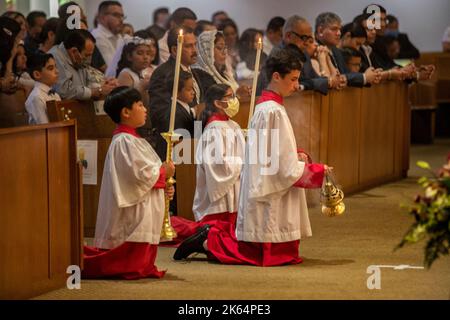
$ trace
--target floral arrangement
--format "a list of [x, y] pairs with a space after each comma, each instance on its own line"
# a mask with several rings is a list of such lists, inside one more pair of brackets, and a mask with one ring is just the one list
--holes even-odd
[[423, 239], [427, 239], [425, 250], [424, 265], [429, 269], [434, 261], [443, 255], [448, 255], [450, 246], [450, 153], [446, 164], [436, 173], [430, 168], [429, 164], [423, 161], [419, 161], [417, 165], [430, 173], [430, 177], [421, 177], [417, 182], [424, 188], [424, 194], [416, 196], [413, 204], [409, 206], [409, 212], [415, 219], [415, 221], [406, 234], [396, 249], [403, 247], [405, 244], [416, 243]]

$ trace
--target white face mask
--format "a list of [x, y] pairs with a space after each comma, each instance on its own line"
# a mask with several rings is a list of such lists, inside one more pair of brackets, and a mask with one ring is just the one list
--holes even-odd
[[[227, 116], [231, 118], [233, 118], [239, 111], [240, 103], [236, 96], [228, 101], [226, 101], [228, 106], [226, 109], [223, 109]], [[224, 100], [223, 102], [225, 102]]]

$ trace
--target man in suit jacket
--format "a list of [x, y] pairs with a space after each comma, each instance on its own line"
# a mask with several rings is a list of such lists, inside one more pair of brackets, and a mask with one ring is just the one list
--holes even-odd
[[[168, 86], [167, 78], [174, 77], [175, 67], [175, 63], [177, 48], [177, 39], [179, 34], [180, 28], [174, 28], [169, 31], [168, 38], [168, 44], [171, 54], [170, 59], [157, 68], [152, 75], [149, 85], [149, 94], [150, 100], [149, 102], [150, 116], [155, 135], [154, 139], [156, 146], [156, 151], [162, 160], [165, 161], [166, 153], [166, 144], [160, 134], [167, 131], [169, 124], [166, 116], [168, 111], [170, 114], [172, 92]], [[202, 101], [204, 94], [202, 91], [202, 86], [200, 80], [202, 70], [196, 69], [191, 69], [191, 66], [197, 62], [196, 38], [191, 28], [183, 28], [184, 33], [184, 37], [181, 60], [181, 69], [191, 74], [193, 78], [193, 85], [195, 93], [195, 97], [190, 105], [194, 118], [196, 118], [198, 106]]]
[[387, 15], [387, 23], [385, 31], [385, 35], [395, 37], [399, 41], [400, 47], [400, 52], [397, 59], [417, 59], [420, 57], [420, 53], [418, 49], [411, 43], [406, 33], [401, 33], [399, 30], [399, 24], [398, 20], [395, 16], [391, 15]]
[[[331, 88], [343, 88], [342, 78], [338, 77], [329, 78], [318, 75], [313, 69], [310, 58], [306, 51], [309, 42], [314, 41], [311, 24], [309, 24], [307, 20], [297, 15], [295, 15], [288, 18], [285, 23], [283, 30], [283, 40], [280, 46], [274, 47], [271, 54], [272, 54], [281, 49], [286, 49], [290, 51], [300, 59], [303, 63], [303, 65], [300, 76], [300, 84], [302, 90], [313, 90], [326, 95]], [[257, 94], [264, 89], [268, 82], [267, 79], [263, 79], [259, 82], [258, 87]], [[264, 71], [262, 72], [260, 78], [263, 78]]]
[[361, 87], [368, 84], [377, 83], [381, 80], [381, 75], [380, 71], [373, 68], [369, 68], [363, 73], [349, 72], [346, 66], [345, 61], [340, 51], [337, 47], [340, 41], [341, 31], [341, 20], [339, 16], [334, 13], [327, 12], [319, 15], [316, 19], [316, 24], [315, 28], [316, 34], [316, 38], [320, 44], [327, 46], [331, 52], [331, 60], [334, 65], [339, 71], [340, 73], [346, 75], [348, 86]]

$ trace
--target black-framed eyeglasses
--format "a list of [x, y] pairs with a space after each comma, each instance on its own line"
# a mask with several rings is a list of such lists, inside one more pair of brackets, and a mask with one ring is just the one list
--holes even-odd
[[302, 40], [302, 41], [306, 42], [310, 41], [314, 41], [314, 40], [313, 36], [307, 35], [301, 35], [294, 31], [289, 31], [292, 33]]

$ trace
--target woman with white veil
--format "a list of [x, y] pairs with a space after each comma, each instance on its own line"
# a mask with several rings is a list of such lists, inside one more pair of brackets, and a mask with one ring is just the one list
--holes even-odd
[[234, 77], [234, 72], [229, 64], [229, 59], [227, 59], [227, 49], [224, 37], [222, 32], [215, 30], [205, 31], [199, 35], [197, 40], [198, 62], [192, 67], [206, 71], [200, 75], [202, 76], [201, 83], [205, 92], [214, 84], [225, 84], [231, 87], [238, 99], [250, 97], [250, 88], [246, 85], [239, 86]]

